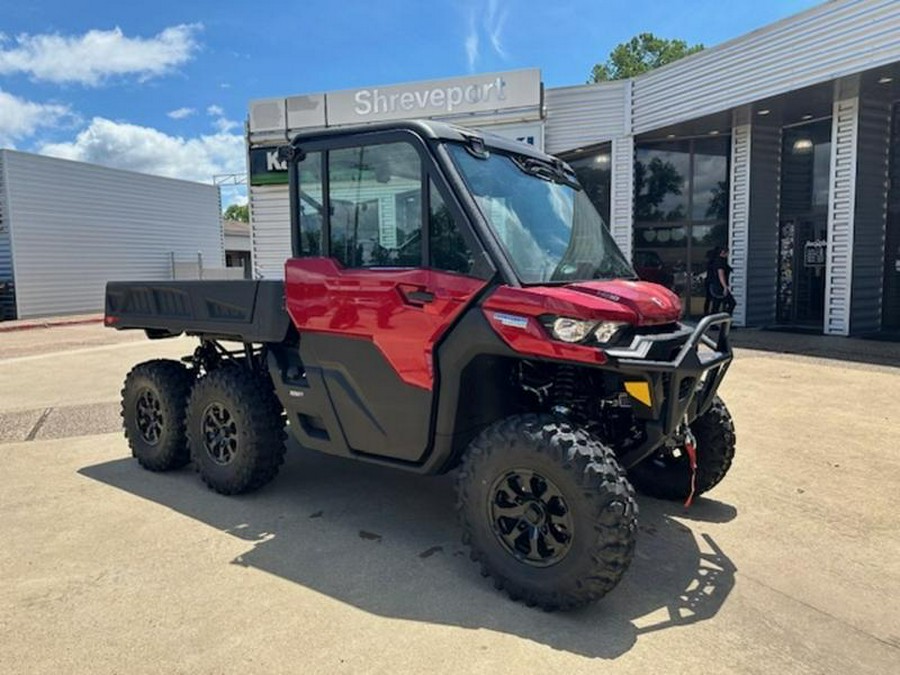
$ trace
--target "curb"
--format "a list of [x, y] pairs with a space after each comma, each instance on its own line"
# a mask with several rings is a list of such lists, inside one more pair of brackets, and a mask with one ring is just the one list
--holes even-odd
[[103, 316], [96, 317], [66, 320], [67, 319], [49, 319], [45, 321], [5, 326], [0, 323], [0, 333], [21, 331], [35, 329], [62, 326], [84, 325], [103, 322]]

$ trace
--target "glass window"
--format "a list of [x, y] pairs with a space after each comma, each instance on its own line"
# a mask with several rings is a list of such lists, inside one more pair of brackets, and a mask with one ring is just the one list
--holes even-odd
[[635, 220], [645, 222], [669, 222], [685, 220], [689, 211], [689, 204], [687, 184], [690, 173], [690, 141], [674, 141], [647, 147], [639, 147], [636, 151], [635, 174]]
[[611, 146], [607, 144], [588, 154], [566, 160], [574, 170], [582, 187], [606, 223], [610, 223], [611, 165]]
[[730, 139], [727, 135], [647, 143], [637, 147], [635, 170], [635, 267], [640, 277], [669, 287], [683, 298], [686, 313], [696, 316], [707, 312], [709, 308], [707, 282], [709, 257], [716, 246], [727, 246]]
[[619, 251], [603, 221], [584, 191], [571, 184], [575, 177], [569, 173], [562, 175], [556, 167], [535, 158], [492, 152], [485, 158], [474, 157], [463, 145], [450, 144], [450, 151], [488, 224], [492, 228], [519, 278], [526, 283], [557, 282], [609, 278], [634, 277], [634, 272]]
[[321, 244], [323, 219], [322, 164], [321, 152], [308, 153], [305, 158], [298, 163], [299, 185], [299, 247], [301, 256], [317, 256], [322, 255]]
[[422, 265], [421, 244], [422, 213], [421, 162], [415, 149], [407, 143], [391, 143], [336, 150], [329, 152], [329, 193], [331, 209], [330, 228], [331, 255], [347, 267], [397, 266], [402, 267]]
[[728, 169], [730, 138], [718, 138], [698, 139], [694, 141], [693, 173], [692, 178], [692, 219], [697, 220], [727, 220], [729, 188]]
[[437, 269], [468, 274], [472, 272], [474, 261], [472, 253], [461, 234], [459, 229], [434, 182], [430, 180], [429, 189], [430, 206], [429, 211], [429, 231], [431, 251], [431, 266]]

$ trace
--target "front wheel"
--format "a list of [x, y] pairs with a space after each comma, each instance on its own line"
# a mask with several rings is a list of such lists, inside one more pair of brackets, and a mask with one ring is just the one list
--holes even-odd
[[470, 547], [472, 559], [482, 564], [483, 574], [493, 576], [496, 588], [505, 589], [511, 598], [547, 609], [570, 609], [598, 600], [617, 584], [632, 560], [637, 524], [637, 510], [632, 489], [612, 451], [585, 431], [550, 416], [524, 415], [510, 417], [487, 428], [470, 444], [462, 463], [457, 485], [457, 507], [463, 531], [463, 542]]
[[[723, 401], [717, 396], [709, 410], [691, 423], [690, 428], [696, 440], [697, 470], [694, 495], [699, 495], [710, 490], [723, 479], [731, 466], [735, 453], [735, 431], [731, 416]], [[628, 475], [636, 488], [646, 495], [663, 499], [683, 501], [691, 494], [691, 473], [690, 462], [686, 452], [680, 451], [676, 454], [671, 449], [665, 448], [632, 467]]]

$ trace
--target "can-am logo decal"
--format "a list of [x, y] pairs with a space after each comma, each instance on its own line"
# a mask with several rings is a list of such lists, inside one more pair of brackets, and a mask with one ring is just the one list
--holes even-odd
[[528, 318], [520, 316], [502, 313], [498, 313], [494, 312], [493, 318], [502, 325], [525, 330], [528, 325]]

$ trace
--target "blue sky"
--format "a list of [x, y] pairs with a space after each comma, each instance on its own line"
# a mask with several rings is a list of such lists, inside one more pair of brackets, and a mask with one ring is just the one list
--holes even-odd
[[417, 2], [396, 0], [229, 3], [224, 1], [145, 2], [6, 0], [0, 18], [0, 146], [207, 182], [213, 174], [244, 169], [242, 128], [248, 101], [259, 98], [528, 67], [541, 67], [545, 86], [582, 84], [594, 63], [603, 60], [615, 45], [642, 31], [712, 46], [817, 4], [814, 0], [575, 1], [477, 0]]

